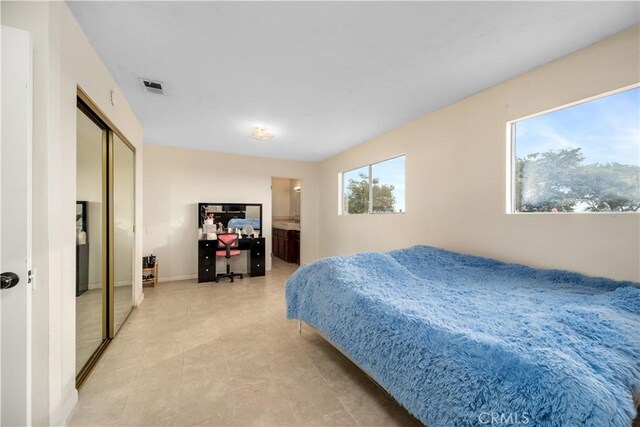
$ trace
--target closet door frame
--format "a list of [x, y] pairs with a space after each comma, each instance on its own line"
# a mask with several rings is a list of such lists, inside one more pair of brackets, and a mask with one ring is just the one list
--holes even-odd
[[[136, 194], [136, 149], [100, 108], [96, 105], [86, 93], [78, 85], [77, 90], [77, 105], [80, 110], [103, 130], [102, 153], [102, 197], [103, 201], [102, 218], [102, 285], [102, 323], [103, 341], [76, 377], [76, 388], [80, 388], [111, 341], [118, 332], [115, 328], [114, 297], [114, 216], [114, 166], [113, 155], [115, 134], [133, 153], [134, 159], [133, 182], [134, 202]], [[135, 268], [133, 266], [132, 281], [131, 310], [134, 306], [135, 278]], [[134, 241], [137, 230], [135, 223], [136, 212], [134, 203], [134, 223], [133, 227]], [[131, 262], [135, 267], [135, 259]], [[135, 250], [132, 256], [135, 258]]]
[[[134, 197], [133, 214], [134, 222], [133, 226], [134, 242], [134, 251], [133, 256], [135, 256], [135, 235], [136, 231], [135, 222], [135, 180], [136, 172], [135, 165], [136, 151], [134, 146], [124, 138], [120, 133], [111, 129], [108, 133], [108, 192], [108, 203], [109, 231], [108, 235], [109, 249], [108, 253], [110, 262], [108, 264], [109, 275], [108, 286], [109, 290], [108, 301], [109, 312], [108, 333], [109, 339], [113, 338], [119, 330], [115, 330], [115, 229], [114, 225], [115, 215], [114, 204], [115, 187], [114, 178], [115, 160], [114, 156], [116, 143], [114, 135], [118, 137], [133, 154], [133, 191]], [[134, 305], [135, 273], [135, 260], [132, 260], [132, 284], [131, 307], [121, 326], [125, 323]]]

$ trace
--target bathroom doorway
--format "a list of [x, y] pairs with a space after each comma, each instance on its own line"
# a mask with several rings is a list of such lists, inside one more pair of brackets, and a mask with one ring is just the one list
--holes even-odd
[[301, 232], [301, 207], [302, 187], [300, 178], [292, 178], [272, 177], [272, 253], [273, 261], [277, 262], [276, 258], [287, 263], [300, 264]]

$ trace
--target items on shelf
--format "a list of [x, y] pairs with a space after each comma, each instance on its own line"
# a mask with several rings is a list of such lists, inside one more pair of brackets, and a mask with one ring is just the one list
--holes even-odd
[[143, 285], [149, 285], [154, 287], [157, 285], [158, 277], [158, 263], [155, 255], [151, 254], [152, 255], [143, 257], [143, 272], [142, 277], [143, 281]]
[[152, 253], [150, 256], [144, 257], [143, 258], [143, 268], [152, 268], [155, 266], [156, 260], [156, 255], [155, 257]]

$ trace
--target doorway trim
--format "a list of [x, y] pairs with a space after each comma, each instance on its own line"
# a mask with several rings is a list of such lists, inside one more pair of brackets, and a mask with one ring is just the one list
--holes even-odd
[[124, 135], [118, 128], [87, 94], [79, 84], [77, 87], [77, 98], [81, 99], [89, 108], [95, 116], [96, 116], [112, 131], [126, 144], [136, 153], [136, 148]]

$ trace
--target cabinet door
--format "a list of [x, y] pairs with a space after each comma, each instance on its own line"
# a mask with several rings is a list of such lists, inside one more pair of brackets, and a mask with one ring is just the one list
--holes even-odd
[[215, 267], [213, 266], [199, 266], [198, 273], [198, 281], [199, 283], [204, 282], [210, 282], [215, 280], [216, 273], [215, 272]]
[[265, 255], [264, 246], [265, 244], [264, 239], [255, 239], [251, 241], [251, 248], [248, 269], [249, 274], [252, 276], [265, 276]]
[[198, 282], [205, 282], [214, 281], [216, 273], [215, 268], [215, 252], [217, 244], [217, 241], [198, 241]]
[[300, 264], [300, 231], [293, 231], [293, 239], [294, 241], [293, 248], [294, 254], [293, 252], [292, 262], [299, 264]]
[[271, 250], [273, 255], [275, 256], [279, 256], [278, 253], [278, 240], [277, 229], [273, 228], [272, 231], [272, 246]]

